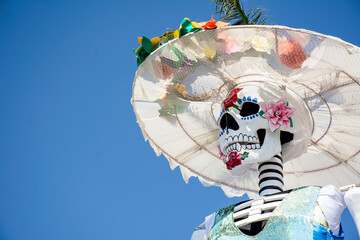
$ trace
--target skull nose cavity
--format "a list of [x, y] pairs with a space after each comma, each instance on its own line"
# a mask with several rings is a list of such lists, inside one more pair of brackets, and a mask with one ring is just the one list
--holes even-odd
[[220, 121], [220, 127], [222, 130], [227, 129], [231, 129], [235, 131], [239, 129], [239, 126], [235, 119], [229, 113], [225, 113], [222, 117]]
[[257, 132], [258, 138], [260, 142], [260, 147], [263, 145], [266, 133], [266, 130], [264, 129], [261, 129], [257, 130]]

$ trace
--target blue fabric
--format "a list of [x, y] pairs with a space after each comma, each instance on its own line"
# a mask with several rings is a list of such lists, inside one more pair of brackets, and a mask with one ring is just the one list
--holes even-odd
[[318, 223], [314, 223], [313, 226], [313, 239], [316, 240], [339, 240], [344, 239], [344, 233], [341, 226], [340, 224], [340, 230], [338, 235], [334, 235], [332, 231], [331, 230], [329, 231]]
[[[254, 236], [246, 235], [237, 228], [234, 222], [233, 213], [234, 205], [231, 205], [218, 211], [215, 217], [215, 221], [210, 234], [210, 240], [285, 240], [313, 240], [313, 220], [314, 208], [320, 187], [304, 187], [302, 188], [294, 189], [283, 199], [281, 203], [272, 213], [262, 231]], [[320, 230], [319, 232], [319, 237], [323, 237]], [[328, 239], [326, 238], [316, 238], [319, 239]]]

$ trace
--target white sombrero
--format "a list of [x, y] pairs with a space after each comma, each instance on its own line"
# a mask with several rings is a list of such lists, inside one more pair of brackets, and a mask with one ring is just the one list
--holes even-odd
[[306, 119], [294, 125], [295, 141], [284, 151], [284, 188], [289, 189], [302, 186], [331, 184], [339, 186], [360, 182], [360, 159], [359, 155], [360, 143], [360, 48], [336, 38], [309, 31], [278, 26], [256, 26], [252, 25], [227, 27], [190, 33], [163, 45], [149, 55], [141, 64], [136, 74], [133, 89], [132, 103], [139, 124], [145, 137], [158, 155], [162, 153], [168, 160], [172, 169], [179, 166], [186, 183], [190, 177], [195, 176], [206, 186], [215, 185], [221, 187], [227, 196], [239, 196], [245, 193], [258, 193], [257, 165], [252, 166], [243, 176], [237, 177], [230, 174], [219, 155], [217, 118], [220, 114], [222, 101], [234, 87], [243, 84], [254, 84], [275, 86], [297, 99], [297, 115]]

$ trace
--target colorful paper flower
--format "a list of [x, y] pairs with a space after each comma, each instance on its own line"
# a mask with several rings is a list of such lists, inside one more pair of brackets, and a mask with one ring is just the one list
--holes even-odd
[[272, 48], [268, 38], [267, 37], [259, 36], [261, 35], [257, 35], [252, 39], [251, 44], [254, 49], [259, 52], [263, 52], [270, 53], [271, 49]]
[[172, 93], [176, 91], [176, 92], [180, 93], [184, 97], [188, 95], [188, 91], [187, 93], [186, 88], [184, 85], [177, 83], [174, 87], [173, 83], [169, 82], [170, 81], [166, 81], [162, 84], [164, 84], [163, 90], [164, 91], [159, 94], [159, 99], [164, 102], [165, 104], [163, 105], [168, 105], [165, 103], [168, 96], [169, 93]]
[[232, 151], [228, 156], [228, 162], [227, 160], [226, 165], [227, 169], [231, 170], [235, 167], [239, 165], [241, 165], [241, 161], [248, 157], [248, 152], [244, 152], [243, 154]]
[[150, 41], [148, 38], [144, 37], [140, 38], [139, 36], [138, 39], [139, 43], [143, 46], [141, 46], [135, 50], [134, 51], [135, 54], [137, 58], [137, 65], [139, 66], [150, 54], [152, 52], [156, 49], [158, 48], [160, 38], [157, 37], [153, 38]]
[[263, 102], [259, 103], [261, 110], [259, 113], [262, 117], [267, 119], [269, 122], [269, 126], [271, 131], [273, 132], [281, 126], [285, 127], [286, 128], [293, 127], [292, 119], [291, 118], [295, 113], [295, 108], [289, 106], [287, 101], [285, 97], [282, 98], [276, 102], [269, 101], [267, 102]]
[[191, 22], [188, 18], [184, 18], [182, 21], [182, 22], [179, 29], [174, 31], [174, 35], [173, 33], [174, 38], [182, 37], [183, 36], [191, 32], [196, 32], [202, 29], [197, 27], [196, 26], [196, 22]]
[[187, 103], [176, 100], [177, 104], [175, 107], [173, 104], [174, 100], [178, 98], [177, 93], [181, 93], [180, 94], [185, 97], [188, 93], [185, 86], [179, 83], [175, 85], [173, 85], [173, 83], [168, 80], [169, 81], [161, 81], [163, 82], [164, 90], [159, 95], [158, 103], [159, 102], [161, 106], [161, 108], [159, 111], [161, 117], [171, 116], [175, 116], [175, 114], [177, 114], [182, 113], [185, 109], [187, 105]]
[[280, 40], [280, 44], [278, 47], [278, 54], [280, 62], [284, 65], [290, 68], [295, 69], [301, 68], [302, 64], [306, 59], [307, 57], [303, 50], [301, 46], [295, 39], [291, 39], [287, 41], [285, 37], [284, 39]]
[[166, 63], [162, 58], [157, 58], [153, 65], [153, 68], [155, 76], [159, 79], [168, 79], [172, 77], [174, 72], [173, 68]]
[[200, 22], [198, 23], [194, 22], [195, 27], [205, 29], [212, 29], [217, 28], [224, 27], [230, 24], [225, 22], [219, 21], [216, 22], [211, 16], [211, 20], [207, 22]]
[[225, 110], [230, 107], [233, 107], [234, 105], [237, 101], [237, 93], [241, 91], [243, 89], [241, 88], [237, 88], [230, 92], [230, 93], [226, 99], [224, 100], [223, 105], [223, 109]]
[[[181, 23], [180, 28], [174, 31], [175, 32], [169, 31], [165, 32], [161, 37], [162, 38], [157, 37], [150, 40], [146, 37], [140, 38], [139, 36], [138, 40], [141, 45], [137, 50], [133, 50], [137, 58], [137, 64], [138, 66], [149, 56], [151, 52], [158, 48], [160, 44], [163, 44], [175, 38], [179, 38], [191, 32], [195, 32], [199, 31], [203, 29], [211, 29], [219, 27], [223, 27], [229, 24], [221, 21], [215, 22], [213, 18], [208, 22], [201, 23], [191, 22], [188, 18], [184, 18]], [[212, 58], [216, 56], [216, 51], [209, 47], [206, 48], [204, 53], [207, 57]]]
[[201, 43], [203, 49], [202, 54], [203, 55], [204, 55], [209, 58], [212, 59], [216, 56], [216, 52], [217, 53], [215, 48], [208, 46], [208, 43], [207, 45], [204, 41], [202, 45]]
[[222, 32], [218, 32], [216, 38], [220, 41], [225, 43], [225, 48], [220, 50], [220, 54], [229, 54], [241, 51], [243, 47], [243, 43], [241, 42], [240, 44], [239, 42], [234, 40], [229, 34], [228, 31], [220, 31]]
[[186, 88], [184, 85], [178, 83], [178, 85], [177, 83], [174, 87], [174, 91], [175, 90], [185, 97], [186, 96], [188, 95], [188, 91], [187, 93]]

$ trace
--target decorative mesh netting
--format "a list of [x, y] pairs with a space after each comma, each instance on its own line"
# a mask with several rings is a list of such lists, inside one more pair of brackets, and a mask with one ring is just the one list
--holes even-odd
[[359, 156], [360, 142], [360, 96], [359, 92], [360, 68], [360, 52], [359, 48], [335, 38], [304, 30], [298, 30], [276, 26], [235, 26], [192, 33], [163, 45], [149, 56], [139, 67], [134, 81], [132, 102], [137, 119], [146, 140], [148, 140], [157, 154], [163, 153], [168, 160], [172, 169], [179, 165], [185, 181], [195, 175], [205, 186], [214, 185], [220, 186], [228, 196], [239, 196], [246, 192], [250, 195], [258, 191], [257, 166], [252, 166], [243, 176], [237, 177], [231, 176], [219, 156], [218, 143], [219, 132], [216, 122], [221, 110], [221, 103], [229, 92], [237, 85], [248, 82], [264, 82], [273, 84], [297, 97], [306, 109], [296, 114], [310, 115], [310, 125], [301, 125], [307, 128], [310, 142], [306, 153], [296, 157], [292, 152], [301, 151], [296, 146], [307, 136], [296, 139], [288, 149], [288, 157], [284, 164], [284, 177], [285, 189], [309, 185], [321, 185], [332, 184], [339, 186], [360, 182], [360, 160]]

